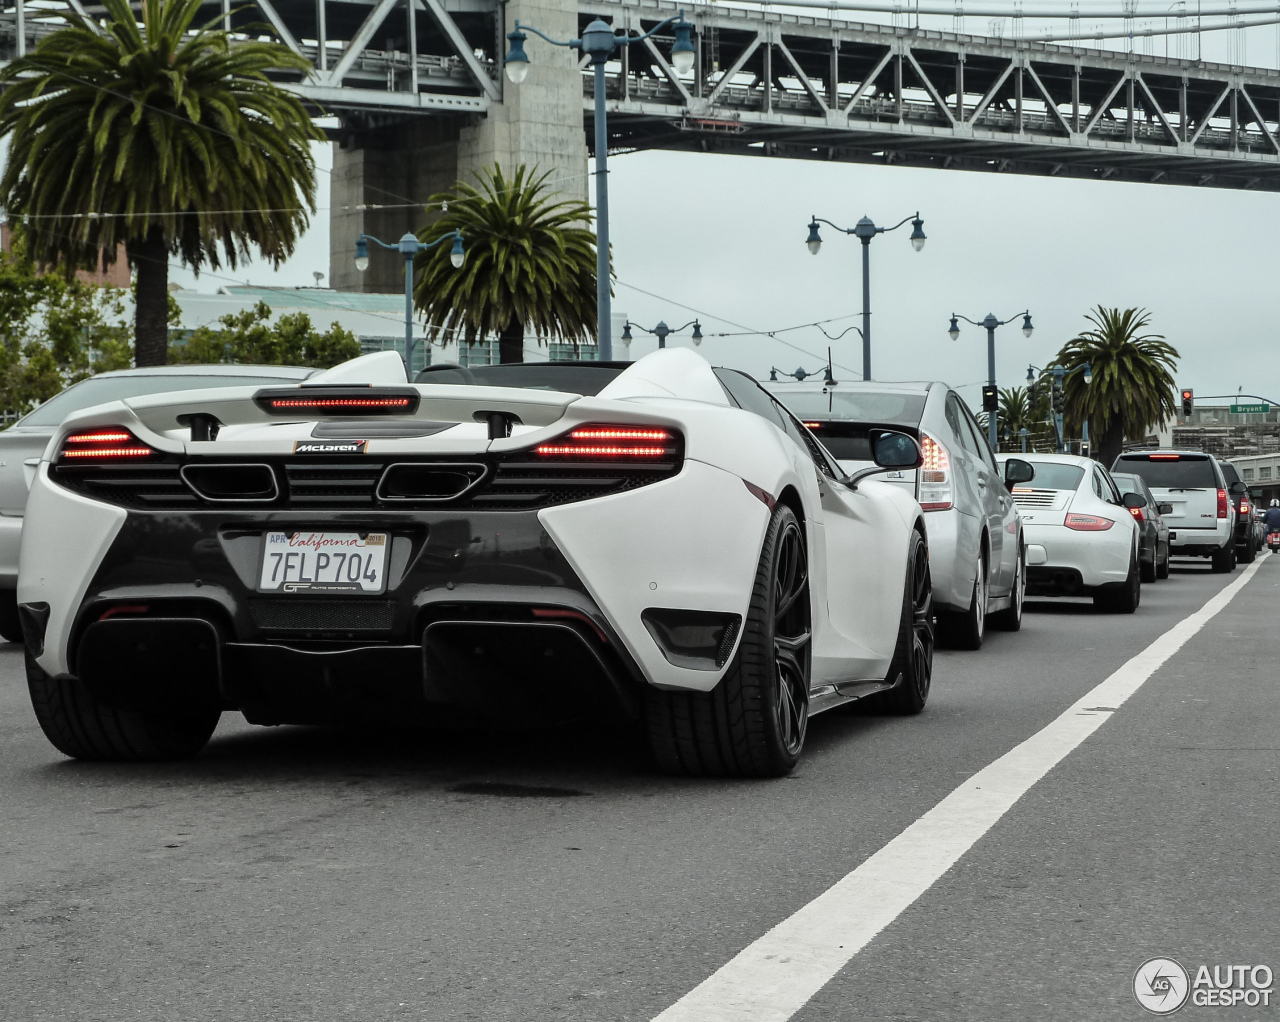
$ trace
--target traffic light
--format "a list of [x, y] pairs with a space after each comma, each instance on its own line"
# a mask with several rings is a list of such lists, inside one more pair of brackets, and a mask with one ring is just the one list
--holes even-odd
[[1193, 389], [1187, 388], [1183, 388], [1181, 393], [1182, 419], [1189, 420], [1193, 414], [1194, 394]]
[[982, 388], [982, 407], [984, 411], [989, 413], [998, 411], [999, 406], [998, 389], [996, 385], [984, 385]]
[[1054, 414], [1062, 414], [1065, 409], [1065, 394], [1063, 388], [1055, 378], [1053, 388], [1052, 403]]

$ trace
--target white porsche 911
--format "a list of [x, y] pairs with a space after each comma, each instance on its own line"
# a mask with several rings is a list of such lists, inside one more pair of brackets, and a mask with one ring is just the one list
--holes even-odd
[[933, 651], [931, 591], [923, 515], [913, 497], [873, 474], [920, 464], [915, 439], [887, 428], [872, 438], [877, 466], [847, 478], [810, 434], [745, 374], [714, 368], [688, 350], [665, 349], [634, 363], [550, 363], [427, 370], [411, 385], [396, 353], [370, 354], [291, 387], [243, 387], [131, 398], [94, 407], [67, 420], [50, 441], [33, 483], [22, 541], [19, 594], [33, 707], [50, 742], [71, 757], [120, 760], [183, 757], [203, 748], [224, 709], [240, 710], [250, 722], [436, 721], [485, 713], [525, 721], [613, 709], [646, 729], [659, 766], [684, 773], [775, 776], [795, 766], [812, 714], [869, 695], [891, 712], [918, 713], [929, 694]]

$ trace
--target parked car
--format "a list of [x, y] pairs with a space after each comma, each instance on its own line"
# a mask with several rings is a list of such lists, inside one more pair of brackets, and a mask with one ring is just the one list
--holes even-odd
[[[919, 440], [925, 457], [922, 469], [888, 474], [887, 479], [916, 497], [927, 516], [933, 586], [940, 641], [959, 648], [979, 649], [987, 624], [1014, 632], [1020, 627], [1026, 580], [1021, 523], [1004, 477], [982, 433], [964, 401], [945, 383], [769, 383], [764, 386], [797, 415], [848, 473], [871, 465], [870, 435], [879, 428], [902, 429]], [[1021, 481], [1032, 478], [1025, 462], [1015, 460], [1010, 469]]]
[[1224, 473], [1217, 459], [1204, 452], [1166, 450], [1125, 452], [1119, 455], [1113, 466], [1113, 470], [1142, 476], [1159, 502], [1169, 504], [1172, 510], [1164, 516], [1169, 526], [1171, 552], [1183, 556], [1210, 557], [1214, 572], [1232, 572], [1237, 564], [1236, 513]]
[[1237, 469], [1229, 461], [1221, 461], [1220, 466], [1227, 484], [1229, 494], [1235, 507], [1235, 533], [1237, 560], [1242, 563], [1251, 563], [1260, 548], [1255, 541], [1252, 517], [1252, 501], [1247, 485], [1243, 482]]
[[1147, 502], [1145, 506], [1129, 509], [1141, 528], [1140, 549], [1140, 564], [1142, 581], [1147, 584], [1170, 576], [1169, 528], [1160, 511], [1172, 510], [1169, 504], [1160, 505], [1140, 475], [1124, 473], [1112, 473], [1112, 477], [1122, 494], [1141, 493]]
[[298, 384], [128, 398], [83, 411], [61, 425], [35, 472], [18, 589], [28, 648], [27, 676], [37, 719], [54, 746], [72, 757], [121, 760], [191, 756], [207, 742], [223, 709], [237, 709], [254, 723], [431, 721], [496, 714], [508, 720], [575, 719], [611, 712], [642, 726], [658, 764], [672, 772], [761, 776], [788, 773], [801, 755], [809, 716], [869, 696], [890, 713], [919, 713], [929, 694], [934, 647], [925, 516], [910, 493], [878, 476], [921, 464], [919, 444], [900, 429], [875, 432], [869, 471], [847, 477], [808, 432], [746, 374], [713, 367], [690, 350], [669, 347], [632, 363], [548, 363], [441, 369], [409, 382], [396, 352], [366, 355]]
[[1012, 492], [1019, 509], [1026, 538], [1027, 579], [1028, 595], [1059, 596], [1091, 595], [1098, 609], [1132, 614], [1140, 604], [1140, 527], [1129, 509], [1146, 507], [1146, 497], [1136, 493], [1122, 495], [1105, 467], [1089, 458], [1071, 455], [1030, 454], [1025, 457], [1035, 469], [1034, 486], [1014, 486]]
[[0, 433], [0, 637], [14, 643], [22, 638], [16, 603], [19, 554], [28, 491], [48, 442], [66, 417], [96, 404], [164, 392], [251, 385], [268, 386], [300, 381], [317, 372], [314, 368], [238, 365], [175, 365], [101, 373], [67, 388]]

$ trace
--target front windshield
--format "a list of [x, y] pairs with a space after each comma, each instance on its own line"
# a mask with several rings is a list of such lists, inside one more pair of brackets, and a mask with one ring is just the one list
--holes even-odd
[[1028, 459], [1035, 469], [1034, 479], [1030, 484], [1030, 488], [1041, 489], [1073, 490], [1077, 488], [1084, 475], [1084, 470], [1081, 466], [1050, 462], [1041, 462]]
[[419, 373], [414, 382], [420, 384], [443, 384], [534, 389], [595, 396], [625, 370], [625, 365], [591, 365], [560, 363], [524, 363], [520, 364], [473, 366], [442, 365], [428, 368]]
[[167, 392], [237, 386], [279, 385], [297, 380], [298, 376], [253, 376], [237, 374], [196, 374], [158, 373], [153, 375], [107, 376], [92, 377], [72, 386], [51, 398], [18, 422], [19, 426], [56, 426], [73, 413], [97, 404], [140, 396]]
[[838, 420], [919, 426], [927, 395], [889, 391], [845, 390], [829, 387], [821, 391], [771, 391], [777, 399], [802, 420]]

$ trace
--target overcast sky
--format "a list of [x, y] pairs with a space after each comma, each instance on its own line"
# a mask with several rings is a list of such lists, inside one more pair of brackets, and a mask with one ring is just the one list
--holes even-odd
[[[815, 327], [783, 333], [782, 338], [709, 336], [745, 328], [767, 331], [844, 316], [826, 329], [837, 334], [860, 312], [859, 242], [826, 229], [821, 254], [811, 257], [803, 243], [811, 213], [851, 227], [864, 214], [887, 226], [920, 209], [929, 240], [921, 254], [908, 244], [909, 225], [872, 242], [873, 378], [947, 380], [975, 404], [986, 375], [986, 331], [965, 324], [958, 343], [945, 333], [952, 311], [980, 320], [989, 310], [1002, 319], [1030, 307], [1036, 330], [1026, 341], [1016, 321], [997, 332], [998, 381], [1002, 387], [1024, 382], [1028, 364], [1042, 365], [1085, 325], [1084, 314], [1096, 304], [1149, 308], [1152, 331], [1166, 336], [1182, 355], [1176, 381], [1202, 395], [1247, 392], [1280, 399], [1280, 364], [1274, 361], [1280, 194], [797, 161], [773, 158], [650, 152], [614, 157], [610, 162], [613, 247], [619, 284], [613, 307], [645, 325], [685, 323], [697, 310], [708, 336], [700, 349], [711, 361], [766, 376], [770, 367], [815, 370], [825, 361], [826, 339]], [[320, 146], [321, 186], [315, 224], [294, 258], [278, 274], [253, 264], [235, 275], [262, 284], [311, 285], [313, 270], [328, 274], [328, 146]], [[856, 379], [861, 365], [860, 341], [853, 331], [831, 344], [838, 378]], [[1249, 62], [1275, 67], [1277, 33], [1269, 28], [1249, 32]], [[227, 282], [226, 277], [174, 271], [174, 280], [209, 291]], [[1228, 33], [1206, 37], [1205, 58], [1229, 59]], [[657, 342], [637, 331], [632, 358], [652, 350]]]

